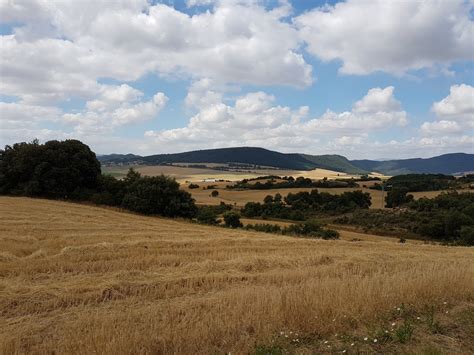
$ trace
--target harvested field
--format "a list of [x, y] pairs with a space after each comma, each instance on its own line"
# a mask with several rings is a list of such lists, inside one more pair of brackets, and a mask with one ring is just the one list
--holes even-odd
[[[356, 177], [356, 175], [352, 175], [340, 172], [323, 169], [316, 169], [309, 171], [271, 169], [240, 169], [241, 171], [225, 171], [209, 168], [180, 167], [176, 166], [133, 166], [133, 168], [144, 175], [153, 176], [164, 174], [174, 177], [179, 183], [190, 182], [200, 182], [206, 179], [210, 179], [236, 181], [244, 179], [249, 179], [261, 176], [270, 175], [299, 177], [301, 176], [313, 179], [322, 179], [326, 177], [329, 179]], [[119, 178], [124, 177], [131, 166], [106, 166], [102, 168], [104, 173], [110, 174]], [[219, 164], [210, 164], [206, 164], [211, 167]], [[379, 174], [372, 174], [375, 176], [384, 177]]]
[[105, 208], [36, 199], [0, 197], [0, 353], [159, 354], [240, 354], [284, 351], [303, 354], [328, 352], [371, 353], [474, 353], [474, 250], [470, 248], [395, 243], [387, 241], [322, 241], [204, 226], [183, 221], [141, 216]]

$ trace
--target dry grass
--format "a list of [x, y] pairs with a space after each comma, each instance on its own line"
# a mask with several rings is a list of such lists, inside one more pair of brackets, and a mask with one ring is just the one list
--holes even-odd
[[[251, 354], [259, 344], [272, 344], [281, 331], [298, 333], [302, 344], [282, 343], [289, 351], [300, 353], [321, 353], [327, 338], [335, 351], [354, 341], [357, 351], [378, 353], [403, 349], [440, 348], [447, 352], [472, 353], [474, 341], [468, 330], [472, 329], [474, 288], [473, 249], [385, 242], [360, 242], [312, 240], [202, 226], [180, 221], [139, 216], [102, 208], [53, 201], [0, 197], [0, 354], [31, 353], [127, 354], [131, 353], [176, 354]], [[365, 344], [361, 337], [374, 332], [377, 325], [387, 323], [392, 316], [398, 323], [400, 315], [389, 315], [402, 302], [416, 313], [432, 306], [444, 313], [444, 307], [455, 315], [442, 324], [444, 333], [426, 335], [423, 327], [416, 328], [412, 340], [406, 344]], [[336, 333], [346, 335], [350, 340], [334, 340]]]
[[[244, 179], [249, 179], [267, 175], [292, 175], [296, 176], [300, 171], [288, 170], [262, 169], [254, 170], [248, 170], [251, 172], [239, 171], [225, 171], [208, 168], [209, 169], [188, 167], [168, 166], [161, 166], [133, 166], [134, 169], [147, 176], [155, 176], [163, 174], [173, 177], [180, 183], [193, 182], [200, 182], [206, 179], [210, 179], [236, 181]], [[128, 173], [129, 166], [124, 166], [122, 167], [103, 167], [102, 169], [104, 173], [111, 174], [119, 178], [123, 177]], [[213, 164], [209, 164], [211, 167]]]
[[[267, 195], [274, 195], [278, 193], [284, 196], [290, 193], [296, 193], [302, 191], [310, 191], [315, 188], [293, 188], [279, 189], [257, 190], [225, 190], [225, 184], [220, 183], [215, 185], [217, 185], [219, 193], [219, 196], [215, 198], [211, 196], [211, 190], [195, 189], [188, 189], [187, 186], [182, 186], [185, 190], [190, 192], [196, 200], [196, 203], [206, 205], [217, 205], [222, 202], [242, 207], [248, 202], [262, 202]], [[381, 191], [364, 188], [317, 188], [318, 191], [323, 192], [327, 192], [333, 194], [342, 194], [343, 192], [361, 190], [370, 193], [372, 200], [371, 208], [383, 208], [384, 204], [384, 198], [385, 194]], [[206, 186], [208, 184], [201, 184], [202, 186]]]
[[[310, 191], [315, 188], [295, 188], [279, 189], [257, 190], [225, 190], [225, 186], [229, 183], [200, 183], [200, 187], [211, 185], [215, 185], [219, 193], [218, 197], [211, 197], [212, 190], [194, 189], [189, 189], [184, 185], [181, 187], [192, 194], [195, 199], [197, 204], [204, 205], [217, 205], [222, 202], [240, 207], [242, 207], [248, 202], [262, 202], [267, 195], [274, 195], [278, 193], [285, 197], [289, 193], [296, 193], [302, 191]], [[387, 193], [379, 190], [375, 190], [361, 187], [355, 188], [316, 188], [321, 192], [327, 192], [333, 194], [342, 194], [343, 192], [360, 190], [370, 194], [372, 203], [370, 209], [380, 209], [385, 208], [385, 198]], [[424, 192], [411, 192], [416, 200], [422, 197], [433, 198], [446, 191], [426, 191]], [[471, 192], [468, 190], [462, 190], [466, 192]]]
[[[144, 175], [155, 176], [162, 174], [168, 175], [174, 177], [179, 183], [192, 182], [200, 182], [206, 179], [237, 181], [244, 179], [249, 179], [267, 175], [290, 176], [297, 177], [301, 176], [313, 179], [322, 179], [325, 177], [329, 179], [357, 177], [358, 176], [325, 169], [316, 169], [309, 171], [270, 169], [238, 169], [242, 171], [224, 171], [211, 168], [223, 164], [201, 163], [206, 165], [210, 168], [206, 169], [189, 167], [151, 165], [141, 166], [133, 166], [135, 169]], [[102, 168], [104, 173], [108, 173], [120, 178], [126, 175], [127, 171], [131, 166], [125, 166], [117, 167], [113, 166], [109, 167], [106, 166]], [[375, 173], [370, 176], [384, 177], [383, 175]]]

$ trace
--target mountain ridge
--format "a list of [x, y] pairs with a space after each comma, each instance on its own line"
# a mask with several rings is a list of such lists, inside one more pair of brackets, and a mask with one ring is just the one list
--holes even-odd
[[353, 174], [363, 174], [371, 172], [377, 172], [389, 175], [395, 175], [411, 173], [433, 173], [452, 174], [470, 172], [474, 171], [474, 154], [462, 153], [453, 153], [427, 158], [396, 159], [381, 161], [364, 159], [360, 160], [350, 160], [343, 156], [335, 154], [317, 155], [294, 153], [282, 153], [258, 147], [233, 147], [227, 148], [207, 149], [167, 154], [157, 154], [146, 156], [131, 154], [113, 154], [98, 156], [99, 161], [105, 165], [118, 164], [136, 164], [155, 165], [179, 163], [235, 163], [273, 167], [281, 169], [300, 170], [310, 170], [319, 168], [338, 171]]

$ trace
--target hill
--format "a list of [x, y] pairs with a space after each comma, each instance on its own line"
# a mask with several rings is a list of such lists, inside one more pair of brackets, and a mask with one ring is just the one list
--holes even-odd
[[287, 154], [256, 147], [237, 147], [235, 148], [210, 149], [171, 154], [162, 154], [140, 157], [132, 154], [124, 155], [119, 155], [115, 154], [111, 155], [99, 156], [98, 159], [105, 164], [119, 164], [137, 162], [149, 165], [154, 165], [176, 163], [219, 163], [224, 164], [231, 163], [235, 163], [295, 170], [311, 170], [316, 168], [320, 168], [349, 173], [365, 173], [365, 171], [353, 165], [344, 157], [337, 155], [326, 155], [316, 156], [294, 153]]
[[473, 249], [435, 245], [402, 244], [390, 241], [323, 241], [204, 226], [177, 220], [141, 216], [98, 207], [39, 199], [0, 197], [0, 353], [169, 354], [323, 353], [329, 351], [339, 353], [347, 349], [347, 353], [429, 353], [472, 353], [474, 346], [472, 327], [474, 283]]
[[458, 153], [452, 153], [425, 159], [420, 158], [384, 161], [364, 160], [352, 160], [351, 163], [363, 170], [376, 171], [388, 175], [396, 175], [412, 173], [430, 173], [453, 174], [469, 172], [474, 172], [474, 154]]
[[123, 164], [134, 164], [157, 165], [179, 163], [218, 163], [222, 164], [235, 163], [295, 170], [312, 170], [318, 168], [353, 174], [364, 174], [370, 172], [377, 172], [389, 175], [395, 175], [411, 173], [434, 173], [453, 174], [474, 171], [474, 154], [457, 153], [443, 155], [427, 159], [416, 158], [412, 159], [382, 161], [368, 160], [349, 160], [345, 157], [340, 155], [314, 155], [294, 153], [283, 153], [255, 147], [236, 147], [230, 148], [210, 149], [171, 154], [161, 154], [146, 156], [140, 156], [132, 154], [123, 155], [115, 154], [99, 156], [98, 158], [104, 165]]

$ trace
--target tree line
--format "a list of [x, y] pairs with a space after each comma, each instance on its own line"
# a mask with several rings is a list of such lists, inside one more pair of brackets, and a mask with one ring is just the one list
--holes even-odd
[[263, 203], [253, 202], [248, 202], [242, 210], [242, 214], [246, 217], [276, 218], [294, 220], [306, 220], [310, 216], [317, 212], [334, 214], [341, 213], [346, 213], [360, 208], [365, 209], [369, 208], [371, 204], [371, 197], [369, 193], [365, 193], [359, 190], [347, 192], [338, 195], [325, 192], [319, 192], [316, 188], [309, 192], [305, 191], [296, 193], [289, 193], [284, 199], [280, 194], [266, 196]]
[[[358, 187], [354, 179], [347, 179], [329, 180], [325, 178], [321, 180], [315, 181], [309, 178], [301, 177], [294, 178], [291, 176], [280, 177], [276, 176], [271, 176], [267, 177], [261, 177], [257, 179], [244, 179], [232, 185], [227, 185], [227, 189], [252, 190], [264, 190], [273, 189], [296, 188], [337, 188]], [[254, 184], [250, 182], [254, 180], [261, 180], [266, 179], [268, 180], [265, 182], [256, 181]], [[283, 180], [277, 182], [275, 179]]]
[[154, 177], [142, 176], [132, 168], [123, 180], [119, 180], [111, 176], [102, 175], [100, 165], [95, 154], [88, 146], [77, 140], [50, 141], [40, 145], [36, 140], [29, 143], [18, 143], [0, 150], [0, 194], [82, 201], [90, 201], [94, 203], [120, 207], [139, 213], [157, 215], [192, 218], [197, 214], [197, 208], [194, 200], [190, 194], [180, 189], [175, 179], [163, 175]]

